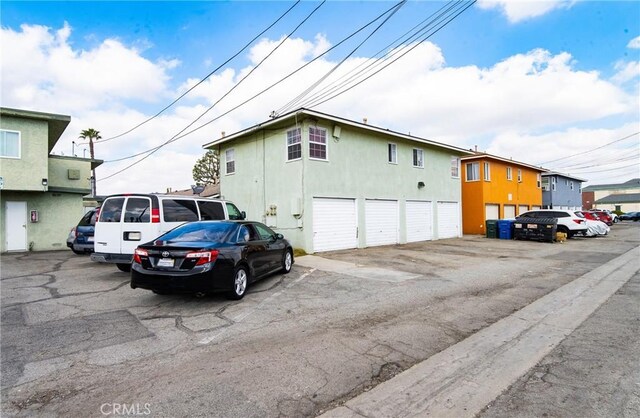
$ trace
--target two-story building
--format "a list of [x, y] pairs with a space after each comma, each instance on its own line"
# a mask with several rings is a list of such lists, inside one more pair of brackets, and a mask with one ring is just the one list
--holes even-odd
[[0, 108], [0, 192], [2, 203], [0, 207], [0, 252], [13, 251], [66, 249], [66, 239], [71, 227], [75, 226], [83, 214], [83, 195], [90, 193], [91, 170], [101, 164], [102, 161], [81, 158], [49, 155], [53, 148], [70, 122], [70, 116], [6, 108]]
[[310, 253], [322, 251], [373, 246], [461, 236], [460, 157], [471, 153], [460, 148], [307, 109], [300, 109], [204, 145], [208, 149], [217, 149], [221, 158], [221, 194], [247, 213], [249, 219], [262, 221], [287, 237], [295, 247]]
[[476, 151], [475, 155], [462, 158], [462, 196], [463, 230], [465, 234], [486, 234], [485, 221], [492, 219], [503, 219], [513, 218], [522, 213], [532, 209], [540, 209], [542, 205], [541, 176], [545, 169], [520, 162]]
[[582, 183], [588, 181], [584, 179], [566, 174], [551, 171], [542, 173], [542, 203], [544, 209], [553, 209], [580, 210], [582, 207]]

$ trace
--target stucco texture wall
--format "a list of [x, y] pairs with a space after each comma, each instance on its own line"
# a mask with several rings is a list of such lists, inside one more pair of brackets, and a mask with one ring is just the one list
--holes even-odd
[[0, 158], [0, 174], [4, 179], [4, 190], [25, 190], [42, 191], [42, 179], [48, 177], [48, 122], [4, 116], [1, 122], [1, 129], [20, 132], [20, 145], [21, 155], [19, 159], [7, 158]]
[[[81, 191], [87, 194], [90, 192], [91, 164], [90, 160], [83, 160], [69, 157], [49, 156], [49, 188], [58, 188]], [[79, 170], [79, 179], [69, 179], [69, 170]]]

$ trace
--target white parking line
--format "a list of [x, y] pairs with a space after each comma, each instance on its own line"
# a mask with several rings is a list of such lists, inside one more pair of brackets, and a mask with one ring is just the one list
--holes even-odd
[[[290, 288], [304, 279], [309, 275], [316, 271], [316, 269], [311, 269], [311, 270], [301, 275], [299, 278], [284, 286], [282, 289], [266, 298], [253, 308], [248, 310], [232, 319], [234, 321], [234, 325], [240, 323], [249, 316], [259, 310], [265, 305], [280, 295], [286, 290]], [[197, 343], [203, 345], [209, 344], [222, 335], [230, 328], [226, 327], [221, 330], [215, 334], [202, 339]]]

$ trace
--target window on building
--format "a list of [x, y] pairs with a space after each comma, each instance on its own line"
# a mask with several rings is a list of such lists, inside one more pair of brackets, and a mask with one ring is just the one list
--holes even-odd
[[301, 138], [301, 128], [295, 128], [287, 131], [287, 161], [291, 161], [293, 160], [300, 159], [302, 155]]
[[19, 159], [21, 156], [21, 144], [20, 132], [16, 131], [0, 130], [0, 157], [9, 158], [14, 158]]
[[549, 191], [549, 179], [548, 177], [544, 177], [543, 179], [542, 177], [542, 187], [543, 191]]
[[478, 181], [480, 177], [479, 174], [479, 165], [478, 161], [473, 163], [467, 163], [466, 166], [466, 181]]
[[226, 175], [227, 174], [231, 174], [235, 173], [235, 153], [233, 148], [225, 151]]
[[507, 180], [511, 181], [512, 179], [512, 169], [511, 167], [507, 167], [506, 170], [506, 174]]
[[570, 188], [570, 190], [574, 190], [574, 182], [572, 181], [569, 182]]
[[309, 157], [314, 159], [327, 160], [327, 134], [326, 129], [315, 127], [309, 127]]
[[413, 166], [419, 168], [424, 168], [424, 153], [422, 149], [415, 149], [414, 147], [413, 152]]
[[541, 175], [539, 172], [537, 175], [537, 187], [540, 188], [541, 188]]
[[458, 157], [452, 156], [451, 159], [451, 177], [454, 178], [459, 178], [460, 176], [459, 171], [460, 165], [460, 161]]
[[556, 179], [557, 178], [553, 177], [551, 179], [551, 187], [552, 191], [556, 191]]
[[388, 143], [388, 162], [393, 164], [397, 164], [397, 145], [393, 143]]
[[522, 173], [521, 169], [518, 169], [517, 172], [517, 182], [522, 182]]
[[483, 165], [483, 171], [484, 169], [483, 177], [485, 181], [490, 181], [490, 163], [488, 162], [484, 162]]

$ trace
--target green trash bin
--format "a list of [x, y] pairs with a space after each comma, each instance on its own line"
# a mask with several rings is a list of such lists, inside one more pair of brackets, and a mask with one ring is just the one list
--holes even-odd
[[486, 237], [489, 238], [498, 238], [498, 228], [497, 223], [498, 225], [498, 220], [486, 220]]

